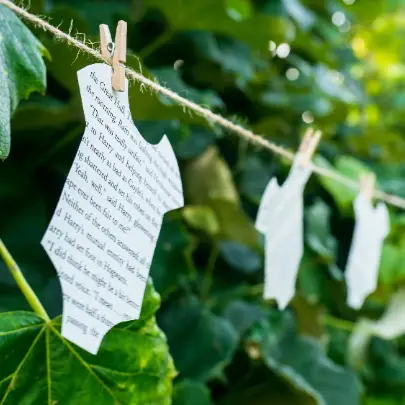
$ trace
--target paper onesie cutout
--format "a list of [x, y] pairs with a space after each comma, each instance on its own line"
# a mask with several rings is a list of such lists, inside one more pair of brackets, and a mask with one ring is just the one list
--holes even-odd
[[349, 306], [355, 309], [360, 309], [363, 304], [366, 297], [376, 289], [378, 278], [378, 271], [380, 262], [382, 246], [384, 239], [388, 235], [390, 226], [388, 210], [385, 204], [379, 203], [375, 209], [370, 201], [361, 191], [354, 202], [354, 207], [356, 222], [351, 249], [350, 250], [345, 273], [345, 277], [347, 285], [348, 293], [347, 301]]
[[123, 93], [114, 91], [111, 84], [112, 68], [105, 64], [93, 64], [77, 72], [86, 122], [86, 129], [55, 212], [41, 243], [56, 269], [60, 280], [63, 293], [62, 335], [90, 353], [96, 354], [104, 336], [112, 327], [120, 322], [139, 318], [150, 267], [164, 214], [184, 205], [182, 185], [177, 161], [169, 140], [165, 135], [158, 145], [151, 145], [143, 139], [132, 121], [128, 99], [128, 80]]
[[312, 168], [310, 164], [304, 166], [301, 164], [302, 154], [298, 153], [287, 179], [280, 188], [276, 178], [272, 178], [265, 191], [260, 204], [256, 222], [256, 229], [265, 235], [265, 266], [264, 299], [276, 299], [279, 309], [283, 310], [294, 296], [297, 275], [304, 248], [303, 233], [303, 192], [306, 184], [312, 172]]

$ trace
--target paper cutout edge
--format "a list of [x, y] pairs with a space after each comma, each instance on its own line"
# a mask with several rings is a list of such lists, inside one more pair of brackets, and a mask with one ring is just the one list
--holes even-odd
[[[169, 139], [165, 133], [157, 144], [148, 143], [139, 131], [132, 118], [129, 101], [129, 83], [127, 78], [125, 78], [125, 89], [122, 93], [116, 90], [111, 90], [116, 94], [120, 93], [125, 105], [130, 113], [130, 121], [133, 129], [146, 143], [155, 148], [164, 148], [171, 153], [176, 166], [173, 167], [180, 179], [181, 193], [180, 207], [170, 209], [163, 214], [162, 220], [167, 213], [183, 207], [184, 205], [184, 190], [177, 158]], [[54, 258], [49, 254], [45, 243], [45, 239], [58, 207], [63, 197], [63, 193], [66, 185], [66, 181], [74, 169], [74, 164], [79, 152], [83, 139], [90, 130], [87, 125], [81, 137], [80, 143], [73, 160], [53, 213], [42, 237], [40, 243], [50, 261], [55, 269], [56, 275], [61, 287], [62, 297], [64, 293], [62, 279], [60, 278]], [[68, 310], [67, 303], [64, 298], [62, 301], [62, 328], [61, 332], [63, 337], [93, 355], [97, 355], [101, 345], [109, 331], [115, 326], [126, 320], [122, 320], [106, 331], [97, 341], [97, 345], [93, 343], [93, 346], [83, 345], [80, 340], [75, 338], [76, 335], [69, 334], [68, 338], [64, 332], [65, 319], [68, 315]], [[88, 70], [98, 67], [109, 71], [105, 72], [108, 77], [112, 77], [112, 67], [104, 63], [95, 63], [84, 67], [77, 72], [78, 82], [81, 97], [81, 101], [83, 110], [84, 120], [86, 123], [85, 108], [83, 104], [83, 97], [82, 90], [80, 86], [81, 74], [84, 74]], [[129, 321], [134, 321], [140, 318], [146, 286], [145, 286], [142, 298], [141, 307], [138, 316]], [[161, 230], [160, 226], [153, 252], [152, 258], [153, 260]], [[148, 272], [148, 279], [150, 276], [150, 266]]]
[[[374, 292], [378, 285], [379, 272], [381, 264], [381, 259], [382, 249], [385, 238], [389, 235], [390, 229], [390, 220], [388, 208], [385, 203], [379, 202], [376, 207], [374, 207], [371, 200], [361, 191], [360, 191], [353, 202], [353, 206], [355, 214], [356, 220], [352, 243], [348, 256], [344, 277], [347, 288], [347, 305], [354, 310], [360, 310], [368, 296]], [[368, 215], [374, 215], [382, 228], [381, 236], [380, 250], [376, 269], [372, 269], [375, 273], [375, 277], [370, 288], [359, 291], [354, 291], [353, 281], [357, 275], [351, 273], [350, 271], [353, 258], [355, 245], [354, 245], [357, 228], [359, 225], [360, 215], [364, 213], [361, 204], [367, 204]]]
[[[269, 199], [276, 196], [276, 194], [282, 192], [283, 188], [290, 185], [295, 188], [301, 189], [300, 194], [299, 208], [300, 212], [300, 221], [301, 225], [299, 230], [301, 237], [300, 249], [297, 262], [298, 262], [294, 277], [293, 288], [286, 288], [283, 295], [281, 295], [277, 287], [269, 284], [268, 279], [268, 275], [271, 270], [267, 265], [268, 250], [265, 248], [265, 260], [264, 267], [265, 275], [263, 296], [265, 300], [271, 299], [275, 299], [279, 310], [284, 310], [295, 295], [296, 287], [296, 281], [300, 265], [304, 251], [304, 239], [303, 230], [304, 226], [303, 221], [303, 193], [308, 182], [313, 172], [311, 162], [304, 166], [301, 164], [302, 154], [300, 151], [296, 156], [286, 179], [280, 187], [276, 177], [272, 177], [267, 185], [261, 200], [255, 224], [255, 228], [261, 233], [265, 235], [265, 245], [266, 247], [266, 231], [272, 225], [268, 222], [272, 219], [265, 220], [265, 214], [269, 212], [269, 208], [274, 209], [271, 205], [273, 203]], [[304, 181], [297, 183], [301, 176]], [[302, 175], [297, 177], [297, 173]], [[288, 294], [285, 291], [290, 290]]]

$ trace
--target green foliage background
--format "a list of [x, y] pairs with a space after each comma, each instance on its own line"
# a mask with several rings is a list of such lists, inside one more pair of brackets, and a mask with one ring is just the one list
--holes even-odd
[[[134, 120], [144, 137], [155, 144], [166, 132], [180, 162], [187, 206], [166, 216], [150, 273], [161, 300], [156, 322], [164, 333], [177, 372], [172, 395], [174, 405], [313, 405], [405, 405], [405, 343], [402, 337], [388, 342], [370, 334], [362, 319], [378, 320], [405, 279], [405, 216], [400, 210], [390, 209], [392, 231], [384, 246], [378, 291], [371, 295], [359, 313], [347, 308], [343, 274], [354, 225], [352, 205], [354, 192], [329, 179], [313, 176], [305, 191], [305, 251], [297, 285], [297, 295], [287, 310], [279, 313], [272, 302], [262, 302], [263, 240], [253, 227], [260, 197], [272, 175], [284, 180], [290, 165], [266, 151], [260, 150], [208, 123], [165, 98], [133, 84], [129, 94]], [[314, 161], [324, 167], [333, 168], [356, 180], [362, 171], [375, 171], [380, 189], [405, 197], [405, 143], [404, 132], [405, 88], [405, 7], [404, 0], [50, 0], [31, 0], [31, 12], [48, 16], [53, 24], [83, 39], [98, 41], [98, 24], [107, 23], [112, 29], [120, 18], [128, 22], [129, 65], [185, 96], [249, 127], [274, 142], [295, 150], [309, 119], [325, 133]], [[6, 158], [9, 138], [8, 119], [11, 112], [11, 153], [0, 166], [0, 235], [52, 318], [62, 314], [62, 297], [56, 274], [39, 243], [54, 209], [85, 127], [76, 76], [77, 70], [95, 61], [33, 27], [29, 27], [46, 49], [25, 33], [6, 35], [5, 25], [0, 26], [0, 154]], [[170, 401], [170, 386], [174, 372], [164, 336], [156, 327], [153, 317], [159, 302], [150, 285], [140, 321], [115, 328], [107, 337], [99, 357], [92, 358], [62, 342], [63, 350], [51, 342], [53, 371], [47, 375], [45, 345], [58, 336], [58, 317], [48, 331], [34, 315], [20, 312], [10, 318], [9, 311], [30, 310], [5, 266], [0, 264], [0, 398], [0, 404], [46, 404], [42, 383], [32, 377], [35, 364], [40, 364], [37, 379], [56, 378], [52, 390], [59, 392], [58, 404], [116, 403], [114, 397], [123, 404], [164, 404]], [[34, 346], [24, 376], [7, 389], [10, 377], [19, 372], [20, 357], [8, 354], [23, 352]], [[45, 55], [47, 84], [45, 92], [37, 53]], [[35, 335], [20, 332], [8, 340], [6, 331], [29, 326]], [[292, 49], [286, 58], [278, 57], [276, 48], [286, 42]], [[10, 12], [0, 6], [0, 22], [11, 21]], [[84, 378], [83, 364], [99, 379], [95, 382]], [[343, 12], [347, 20], [338, 28], [331, 20]], [[37, 56], [13, 52], [17, 42]], [[134, 333], [133, 338], [121, 337], [120, 328]], [[394, 326], [405, 328], [399, 312]], [[101, 394], [106, 386], [114, 395]], [[39, 91], [21, 102], [33, 90]], [[64, 373], [65, 384], [57, 379]]]

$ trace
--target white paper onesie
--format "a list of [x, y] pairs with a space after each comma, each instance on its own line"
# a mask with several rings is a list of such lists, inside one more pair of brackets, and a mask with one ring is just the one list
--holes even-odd
[[354, 202], [354, 207], [356, 222], [351, 249], [349, 255], [345, 275], [347, 285], [348, 293], [347, 301], [349, 306], [355, 309], [359, 309], [363, 304], [366, 297], [376, 289], [378, 278], [378, 272], [380, 261], [383, 241], [389, 232], [389, 216], [386, 204], [380, 203], [374, 208], [371, 201], [365, 197], [363, 193], [359, 193]]
[[115, 92], [111, 86], [112, 68], [105, 64], [93, 64], [77, 72], [86, 122], [86, 129], [55, 212], [41, 243], [56, 268], [63, 290], [63, 305], [62, 336], [91, 353], [96, 354], [104, 336], [112, 327], [120, 322], [139, 318], [150, 267], [164, 214], [184, 205], [182, 185], [177, 160], [167, 137], [163, 136], [159, 144], [151, 145], [143, 139], [132, 121], [128, 100], [128, 81], [125, 92]]
[[296, 279], [304, 248], [303, 233], [303, 190], [312, 172], [310, 163], [304, 167], [300, 164], [302, 155], [298, 154], [287, 179], [280, 188], [276, 178], [271, 179], [266, 189], [261, 201], [256, 221], [256, 229], [265, 235], [265, 266], [264, 299], [276, 299], [279, 308], [284, 309], [295, 294]]

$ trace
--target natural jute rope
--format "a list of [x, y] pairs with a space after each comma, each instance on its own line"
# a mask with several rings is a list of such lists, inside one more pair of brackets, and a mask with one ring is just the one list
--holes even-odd
[[[243, 127], [230, 121], [218, 114], [193, 102], [173, 91], [144, 76], [140, 73], [130, 68], [126, 68], [126, 74], [127, 78], [138, 82], [146, 86], [156, 92], [162, 94], [212, 123], [219, 125], [242, 138], [265, 149], [267, 149], [292, 161], [295, 155], [282, 147], [266, 140], [262, 137]], [[93, 56], [94, 58], [110, 64], [110, 61], [103, 57], [100, 52], [59, 29], [40, 17], [32, 14], [8, 0], [0, 0], [0, 4], [4, 5], [23, 18], [33, 23], [43, 29], [50, 32], [56, 37], [81, 50]], [[311, 163], [314, 172], [320, 175], [328, 177], [341, 183], [354, 190], [358, 190], [360, 186], [359, 181], [353, 180], [334, 171], [322, 168]], [[391, 195], [379, 190], [375, 190], [374, 197], [389, 204], [400, 208], [405, 209], [405, 199], [395, 195]]]

